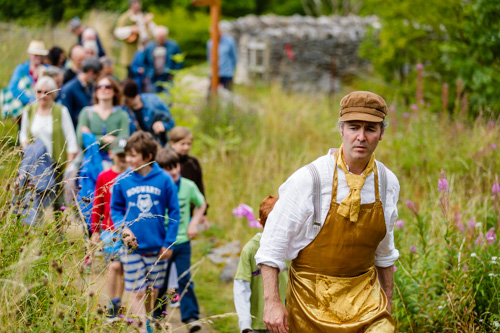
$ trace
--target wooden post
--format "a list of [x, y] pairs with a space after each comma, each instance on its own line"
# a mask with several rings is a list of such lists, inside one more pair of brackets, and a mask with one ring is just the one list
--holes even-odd
[[217, 94], [218, 84], [219, 84], [218, 61], [218, 50], [220, 38], [220, 34], [218, 26], [220, 18], [221, 12], [221, 0], [192, 0], [192, 3], [196, 6], [210, 6], [210, 12], [211, 22], [210, 35], [212, 43], [210, 56], [211, 62], [211, 92], [213, 95]]

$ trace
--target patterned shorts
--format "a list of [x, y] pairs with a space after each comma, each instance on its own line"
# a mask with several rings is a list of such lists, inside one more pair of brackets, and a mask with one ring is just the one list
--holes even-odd
[[137, 292], [146, 290], [150, 285], [157, 290], [163, 286], [166, 274], [167, 264], [167, 260], [158, 260], [158, 254], [154, 255], [147, 255], [135, 253], [129, 253], [125, 248], [121, 248], [119, 252], [120, 260], [123, 266], [125, 281], [125, 290], [131, 292]]

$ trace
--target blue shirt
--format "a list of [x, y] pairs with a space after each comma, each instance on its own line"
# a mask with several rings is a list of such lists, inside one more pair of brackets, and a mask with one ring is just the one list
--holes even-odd
[[[218, 77], [233, 77], [236, 66], [237, 60], [237, 49], [235, 40], [232, 36], [223, 34], [220, 39], [218, 49]], [[207, 59], [211, 64], [211, 50], [212, 42], [210, 39], [207, 43]]]
[[[167, 132], [175, 126], [175, 122], [166, 103], [158, 97], [158, 95], [151, 93], [139, 94], [144, 107], [140, 111], [142, 118], [140, 122], [138, 118], [138, 112], [128, 109], [128, 113], [131, 121], [130, 126], [130, 134], [141, 129], [150, 133], [164, 146], [168, 140]], [[152, 128], [153, 124], [157, 121], [162, 121], [165, 128], [165, 132], [159, 135], [155, 134]], [[136, 128], [138, 123], [140, 126], [141, 121], [146, 128]]]
[[82, 108], [91, 104], [91, 102], [93, 91], [93, 86], [83, 86], [81, 82], [79, 81], [77, 76], [62, 86], [60, 95], [62, 104], [66, 106], [68, 109], [75, 127], [76, 128], [78, 121], [78, 117], [80, 112]]

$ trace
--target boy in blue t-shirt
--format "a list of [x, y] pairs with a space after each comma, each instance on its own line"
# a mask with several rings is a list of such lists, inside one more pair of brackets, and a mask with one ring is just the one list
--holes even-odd
[[[178, 187], [178, 195], [181, 212], [181, 218], [175, 244], [173, 247], [173, 254], [169, 261], [170, 266], [173, 262], [177, 269], [180, 278], [178, 282], [179, 286], [181, 319], [187, 325], [190, 332], [195, 332], [201, 329], [201, 325], [199, 321], [199, 308], [189, 270], [191, 263], [191, 249], [190, 240], [197, 236], [198, 230], [198, 226], [202, 223], [207, 204], [204, 197], [194, 182], [181, 176], [181, 169], [179, 156], [175, 151], [169, 148], [164, 148], [159, 151], [156, 157], [156, 160], [160, 167], [169, 173]], [[166, 284], [160, 291], [160, 298], [166, 290]], [[190, 205], [194, 205], [193, 215], [191, 219]], [[160, 315], [162, 308], [160, 307], [155, 314]]]
[[[123, 265], [125, 280], [125, 290], [132, 293], [131, 313], [140, 317], [143, 324], [138, 324], [140, 332], [146, 332], [146, 313], [152, 313], [159, 289], [163, 284], [166, 273], [167, 260], [172, 256], [173, 250], [171, 246], [176, 240], [180, 216], [180, 211], [177, 193], [177, 188], [171, 177], [154, 162], [157, 150], [157, 143], [150, 133], [140, 131], [135, 133], [128, 139], [125, 147], [126, 159], [130, 167], [126, 172], [117, 177], [112, 188], [111, 207], [111, 215], [116, 229], [123, 228], [122, 235], [124, 242], [131, 250], [124, 249], [120, 250], [120, 260]], [[169, 219], [168, 228], [165, 227], [165, 210], [169, 211]]]

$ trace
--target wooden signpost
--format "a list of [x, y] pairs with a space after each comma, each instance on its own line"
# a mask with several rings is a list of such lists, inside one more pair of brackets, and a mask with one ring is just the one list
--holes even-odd
[[218, 25], [220, 19], [221, 11], [221, 0], [192, 0], [193, 5], [198, 6], [210, 6], [210, 13], [211, 21], [210, 36], [212, 41], [210, 59], [211, 57], [211, 92], [213, 95], [217, 94], [217, 90], [219, 82], [218, 67], [218, 50], [220, 38], [220, 34], [219, 30]]

